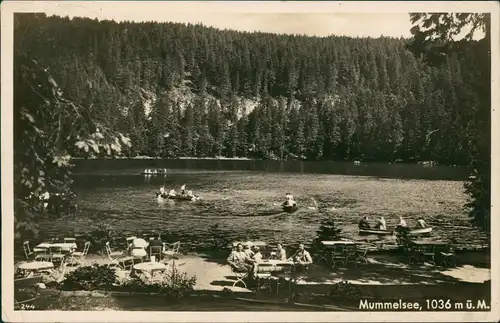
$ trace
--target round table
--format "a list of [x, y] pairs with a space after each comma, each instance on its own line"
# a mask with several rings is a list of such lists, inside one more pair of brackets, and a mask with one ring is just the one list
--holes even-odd
[[140, 263], [133, 266], [133, 269], [139, 271], [147, 271], [151, 273], [153, 273], [155, 271], [163, 271], [167, 269], [167, 267], [165, 264], [158, 262], [143, 262], [145, 263]]
[[18, 269], [25, 271], [36, 271], [53, 269], [54, 267], [53, 263], [51, 262], [37, 261], [32, 261], [34, 262], [30, 262], [24, 263], [19, 265]]

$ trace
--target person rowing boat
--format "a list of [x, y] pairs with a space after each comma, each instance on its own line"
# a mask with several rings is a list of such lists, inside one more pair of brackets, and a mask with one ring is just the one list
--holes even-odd
[[358, 227], [361, 229], [370, 229], [370, 225], [369, 223], [368, 216], [364, 216], [359, 222]]
[[295, 202], [293, 197], [290, 193], [286, 193], [285, 198], [285, 203], [284, 201], [283, 206], [286, 206], [291, 207], [296, 206], [297, 203]]

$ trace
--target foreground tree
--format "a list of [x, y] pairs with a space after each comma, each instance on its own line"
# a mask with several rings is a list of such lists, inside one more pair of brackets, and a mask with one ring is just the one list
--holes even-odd
[[[465, 183], [465, 189], [470, 198], [469, 202], [465, 204], [473, 223], [491, 234], [490, 225], [491, 190], [491, 66], [490, 43], [490, 14], [455, 13], [451, 14], [435, 14], [419, 13], [410, 15], [411, 20], [414, 25], [411, 31], [414, 37], [409, 47], [413, 52], [424, 57], [428, 64], [432, 66], [449, 64], [448, 57], [456, 55], [462, 60], [467, 60], [473, 64], [475, 72], [468, 81], [470, 88], [462, 89], [470, 94], [469, 108], [470, 119], [465, 130], [469, 147], [469, 163], [472, 170], [469, 181]], [[482, 35], [479, 40], [477, 35]]]
[[61, 90], [49, 71], [23, 53], [16, 50], [14, 57], [14, 106], [13, 110], [14, 128], [14, 208], [15, 238], [22, 238], [36, 235], [36, 219], [45, 209], [39, 198], [45, 191], [53, 195], [57, 194], [72, 198], [70, 171], [71, 167], [71, 155], [80, 151], [83, 155], [120, 154], [123, 146], [130, 146], [130, 141], [127, 137], [108, 128], [105, 121], [93, 116], [89, 107], [85, 108], [65, 99]]

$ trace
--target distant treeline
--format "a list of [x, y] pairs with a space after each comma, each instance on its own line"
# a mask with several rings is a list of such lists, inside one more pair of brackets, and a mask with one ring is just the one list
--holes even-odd
[[[126, 154], [130, 156], [143, 155], [167, 157], [181, 156], [204, 157], [218, 156], [280, 159], [394, 161], [433, 160], [443, 164], [466, 165], [475, 128], [473, 112], [478, 103], [477, 81], [481, 76], [475, 67], [482, 58], [476, 54], [475, 42], [463, 55], [447, 56], [444, 66], [430, 67], [406, 49], [407, 39], [381, 38], [317, 37], [224, 31], [199, 25], [189, 25], [174, 23], [122, 23], [75, 18], [47, 17], [42, 14], [15, 14], [15, 47], [48, 68], [68, 99], [87, 108], [91, 116], [130, 136], [133, 146]], [[78, 156], [75, 147], [66, 147], [73, 155]]]

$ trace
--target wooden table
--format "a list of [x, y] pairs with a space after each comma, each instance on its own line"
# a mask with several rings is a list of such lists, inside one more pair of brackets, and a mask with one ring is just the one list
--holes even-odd
[[285, 268], [289, 268], [294, 266], [294, 263], [290, 261], [274, 260], [264, 260], [258, 263], [257, 264], [257, 271], [258, 273], [265, 272], [279, 272], [285, 270]]
[[133, 267], [134, 270], [141, 271], [146, 271], [152, 274], [155, 271], [163, 271], [167, 269], [167, 267], [165, 264], [158, 262], [145, 262], [143, 263], [135, 264]]
[[77, 246], [75, 242], [65, 243], [58, 243], [44, 242], [34, 247], [33, 251], [36, 253], [37, 252], [43, 252], [53, 247], [58, 247], [62, 249], [63, 251], [70, 252], [77, 248]]
[[29, 262], [21, 264], [20, 264], [18, 268], [23, 271], [32, 272], [36, 272], [44, 270], [50, 270], [54, 268], [54, 266], [52, 262], [37, 261], [32, 261], [34, 262]]

